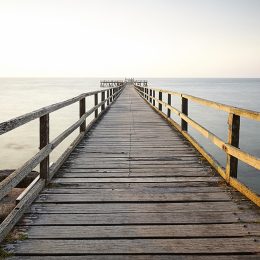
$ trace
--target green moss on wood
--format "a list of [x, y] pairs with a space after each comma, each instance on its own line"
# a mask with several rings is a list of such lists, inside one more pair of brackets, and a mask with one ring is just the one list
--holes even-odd
[[1, 246], [0, 247], [0, 259], [4, 259], [8, 257], [13, 256], [13, 254], [7, 251]]

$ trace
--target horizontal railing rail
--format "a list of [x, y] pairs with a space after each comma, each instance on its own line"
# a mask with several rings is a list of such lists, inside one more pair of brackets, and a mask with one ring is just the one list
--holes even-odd
[[[185, 94], [167, 90], [139, 86], [135, 84], [135, 87], [138, 92], [152, 107], [166, 119], [189, 140], [192, 144], [208, 161], [228, 183], [246, 196], [260, 207], [260, 197], [243, 184], [237, 180], [238, 164], [238, 160], [239, 160], [253, 167], [258, 170], [260, 170], [260, 158], [257, 157], [239, 149], [240, 116], [241, 117], [257, 121], [260, 121], [260, 112], [234, 107]], [[229, 113], [228, 120], [228, 140], [226, 142], [188, 116], [188, 102], [189, 100], [199, 104]], [[188, 133], [188, 124], [209, 140], [215, 145], [226, 153], [227, 157], [226, 167], [225, 168], [210, 154]], [[181, 98], [181, 111], [171, 105], [172, 96], [177, 96]], [[181, 118], [181, 125], [174, 121], [171, 117], [171, 112], [172, 112]], [[167, 110], [167, 114], [164, 113], [162, 109], [163, 105]], [[167, 102], [164, 101], [163, 94], [167, 95]]]
[[[39, 118], [40, 130], [40, 150], [30, 159], [12, 173], [0, 183], [0, 200], [5, 196], [25, 178], [36, 166], [40, 164], [40, 178], [34, 184], [25, 196], [21, 200], [14, 209], [0, 225], [0, 242], [2, 241], [21, 216], [26, 208], [34, 199], [37, 195], [49, 182], [54, 175], [59, 169], [63, 163], [76, 146], [82, 139], [89, 130], [93, 124], [106, 110], [116, 99], [120, 94], [124, 88], [124, 84], [119, 86], [107, 89], [85, 93], [71, 99], [48, 106], [4, 122], [0, 123], [0, 135], [4, 134], [12, 130]], [[62, 133], [53, 140], [49, 142], [49, 114], [60, 109], [68, 106], [77, 102], [79, 102], [79, 119]], [[79, 128], [80, 132], [76, 139], [72, 143], [51, 167], [49, 163], [49, 155], [57, 146], [77, 128]], [[86, 97], [90, 96], [94, 96], [94, 106], [86, 112]], [[87, 117], [94, 113], [95, 117], [87, 126], [86, 121]]]

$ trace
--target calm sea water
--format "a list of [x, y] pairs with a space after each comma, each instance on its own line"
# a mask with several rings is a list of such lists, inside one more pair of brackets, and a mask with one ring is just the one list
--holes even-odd
[[[43, 78], [2, 78], [0, 81], [0, 122], [4, 121], [47, 105], [61, 101], [85, 92], [99, 89], [99, 83], [102, 78]], [[148, 78], [149, 85], [160, 88], [164, 88], [197, 96], [226, 104], [253, 110], [260, 111], [260, 79], [223, 79], [219, 78], [215, 79], [180, 79]], [[38, 151], [39, 130], [38, 119], [30, 123], [12, 131], [4, 135], [0, 136], [0, 169], [12, 168], [16, 168], [20, 166], [33, 155]], [[227, 141], [227, 113], [216, 110], [190, 102], [189, 105], [189, 116], [223, 139]], [[260, 158], [260, 123], [245, 119], [241, 119], [240, 148]], [[78, 103], [66, 108], [51, 114], [50, 119], [50, 134], [52, 139], [73, 123], [78, 116]], [[238, 178], [249, 187], [260, 193], [260, 172], [240, 162]], [[226, 157], [224, 153], [190, 127], [188, 131], [225, 167]], [[77, 135], [76, 131], [63, 142], [51, 155], [51, 162], [54, 162], [58, 157], [67, 147]], [[177, 97], [172, 99], [173, 105], [180, 109], [180, 101]], [[87, 98], [87, 109], [93, 105], [93, 98]], [[176, 121], [181, 122], [174, 115], [173, 117]]]

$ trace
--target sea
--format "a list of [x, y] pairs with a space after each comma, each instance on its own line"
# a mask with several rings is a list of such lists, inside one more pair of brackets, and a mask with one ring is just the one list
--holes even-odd
[[[0, 78], [0, 123], [48, 105], [62, 101], [86, 92], [100, 89], [100, 80], [109, 78]], [[256, 111], [260, 111], [260, 78], [138, 78], [144, 80], [148, 80], [148, 86], [158, 88], [171, 90], [238, 107]], [[31, 122], [5, 134], [0, 136], [0, 169], [16, 169], [33, 156], [38, 151], [39, 143], [39, 120], [37, 119]], [[225, 112], [217, 110], [189, 101], [189, 116], [193, 119], [224, 140], [227, 140], [228, 128], [227, 120], [229, 115]], [[240, 149], [260, 158], [260, 122], [247, 119], [241, 118], [240, 131]], [[54, 139], [57, 135], [61, 133], [79, 118], [78, 103], [55, 112], [50, 115], [50, 140]], [[257, 193], [260, 194], [260, 171], [257, 170], [243, 163], [239, 162], [238, 179]], [[225, 167], [226, 162], [226, 154], [218, 148], [191, 127], [188, 128], [189, 133], [210, 153]], [[76, 130], [58, 146], [52, 153], [49, 161], [54, 162], [75, 138], [78, 134], [78, 130]], [[172, 97], [172, 105], [180, 110], [180, 98]], [[86, 108], [90, 109], [94, 103], [93, 96], [86, 99]], [[172, 118], [180, 124], [180, 119], [173, 115]], [[90, 116], [87, 123], [94, 117]], [[122, 80], [123, 78], [110, 78], [114, 79]], [[163, 99], [168, 98], [164, 94]]]

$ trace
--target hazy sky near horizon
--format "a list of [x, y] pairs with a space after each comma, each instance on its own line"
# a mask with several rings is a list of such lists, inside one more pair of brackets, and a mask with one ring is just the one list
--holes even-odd
[[33, 77], [127, 77], [260, 77], [260, 0], [0, 0], [0, 77], [22, 76]]

